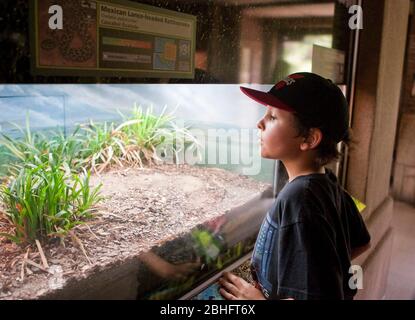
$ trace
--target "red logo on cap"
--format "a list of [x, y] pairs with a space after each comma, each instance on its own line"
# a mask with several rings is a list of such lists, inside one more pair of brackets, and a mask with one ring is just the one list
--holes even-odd
[[305, 76], [298, 74], [294, 74], [290, 75], [286, 78], [278, 82], [275, 86], [277, 90], [278, 90], [288, 85], [295, 83], [295, 79], [305, 78], [303, 77]]

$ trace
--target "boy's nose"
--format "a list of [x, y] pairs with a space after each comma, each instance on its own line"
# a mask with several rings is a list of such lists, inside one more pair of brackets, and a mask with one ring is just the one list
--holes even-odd
[[259, 122], [258, 120], [257, 127], [258, 129], [263, 130], [264, 130], [264, 128], [263, 117]]

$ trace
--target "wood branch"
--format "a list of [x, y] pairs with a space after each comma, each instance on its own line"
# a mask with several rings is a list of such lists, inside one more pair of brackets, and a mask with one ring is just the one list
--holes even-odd
[[41, 258], [43, 266], [46, 269], [50, 268], [49, 267], [46, 257], [41, 246], [40, 242], [36, 239], [35, 241]]
[[51, 274], [54, 274], [40, 265], [29, 259], [26, 259], [25, 261], [26, 263], [31, 265], [43, 271]]

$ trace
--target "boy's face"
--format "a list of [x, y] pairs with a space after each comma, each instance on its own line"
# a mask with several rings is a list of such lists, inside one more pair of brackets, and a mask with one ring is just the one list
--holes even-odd
[[257, 123], [257, 127], [261, 130], [261, 156], [265, 158], [285, 160], [297, 157], [300, 151], [300, 145], [304, 138], [298, 136], [298, 133], [295, 124], [294, 115], [290, 112], [269, 106], [267, 106], [267, 110], [263, 118]]

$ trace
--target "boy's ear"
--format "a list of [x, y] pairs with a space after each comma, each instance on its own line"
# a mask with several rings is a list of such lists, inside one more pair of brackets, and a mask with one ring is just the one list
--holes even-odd
[[308, 135], [300, 145], [300, 149], [303, 151], [314, 149], [320, 144], [323, 137], [323, 135], [322, 131], [318, 128], [311, 128]]

